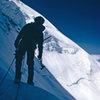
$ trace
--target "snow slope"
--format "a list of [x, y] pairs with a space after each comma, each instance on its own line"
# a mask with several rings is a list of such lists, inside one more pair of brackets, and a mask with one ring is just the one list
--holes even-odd
[[[100, 63], [96, 61], [96, 59], [90, 55], [75, 43], [71, 40], [65, 36], [58, 30], [45, 18], [45, 22], [44, 27], [45, 25], [46, 29], [44, 32], [44, 38], [51, 36], [51, 38], [50, 38], [44, 42], [43, 58], [43, 62], [46, 67], [46, 68], [41, 71], [39, 63], [37, 59], [35, 57], [35, 75], [34, 79], [36, 88], [37, 87], [39, 87], [47, 91], [57, 97], [61, 100], [99, 100], [100, 96]], [[0, 79], [3, 79], [2, 78], [6, 72], [11, 62], [14, 57], [14, 49], [15, 51], [14, 44], [13, 46], [16, 37], [21, 28], [27, 23], [34, 21], [34, 19], [33, 18], [39, 15], [41, 15], [40, 14], [18, 0], [1, 0], [0, 3], [0, 48], [1, 46], [0, 53]], [[27, 80], [27, 69], [26, 64], [23, 64], [22, 73], [22, 81], [25, 83]], [[9, 73], [8, 78], [9, 79], [13, 80], [14, 78], [14, 65], [15, 67], [14, 63]], [[5, 89], [3, 84], [1, 91], [0, 89], [1, 92]], [[4, 81], [5, 85], [9, 83], [8, 81]], [[33, 91], [32, 89], [28, 88], [29, 91]], [[11, 88], [15, 88], [13, 84]], [[27, 84], [25, 87], [29, 87]], [[6, 95], [8, 94], [5, 94], [0, 97]], [[37, 52], [36, 50], [36, 54], [37, 56]], [[25, 63], [25, 61], [22, 62]]]
[[[28, 85], [24, 83], [21, 83], [20, 86], [20, 90], [17, 98], [19, 99], [17, 100], [41, 100], [39, 99], [44, 100], [61, 100], [59, 99], [53, 95], [46, 91], [38, 87], [33, 87], [35, 86]], [[0, 92], [0, 100], [15, 100], [17, 92], [17, 89], [18, 85], [15, 85], [12, 80], [7, 80], [5, 81], [10, 81], [4, 84], [3, 85], [0, 89], [2, 89], [2, 92]], [[26, 92], [29, 91], [31, 92]]]
[[100, 55], [92, 55], [96, 60], [100, 62]]

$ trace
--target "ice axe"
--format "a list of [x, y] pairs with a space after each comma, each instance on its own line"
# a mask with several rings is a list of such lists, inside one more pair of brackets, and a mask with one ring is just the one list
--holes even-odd
[[41, 66], [40, 70], [41, 68], [41, 70], [45, 67], [41, 60], [39, 60], [39, 62]]
[[[43, 63], [41, 62], [43, 61], [38, 60], [40, 61], [41, 69], [40, 67], [41, 70], [45, 67]], [[52, 36], [49, 36], [43, 40], [43, 42], [49, 38]]]

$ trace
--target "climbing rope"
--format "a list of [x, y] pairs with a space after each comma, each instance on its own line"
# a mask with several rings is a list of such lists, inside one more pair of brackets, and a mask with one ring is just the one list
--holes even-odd
[[15, 57], [14, 57], [7, 71], [1, 81], [0, 84], [1, 85], [7, 76], [10, 70], [15, 59]]
[[[7, 76], [10, 70], [15, 59], [15, 57], [14, 57], [7, 71], [1, 81], [0, 84], [1, 85]], [[41, 67], [41, 71], [45, 66], [41, 63], [42, 69]], [[44, 41], [51, 37], [50, 35], [49, 37], [45, 38]], [[25, 55], [23, 58], [25, 59]], [[22, 62], [24, 63], [25, 61]], [[24, 65], [24, 64], [23, 64], [23, 65]]]

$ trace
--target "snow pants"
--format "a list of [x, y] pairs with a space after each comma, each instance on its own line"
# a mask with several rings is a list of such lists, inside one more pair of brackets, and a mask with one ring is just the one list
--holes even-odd
[[16, 60], [16, 64], [15, 69], [16, 67], [15, 75], [15, 79], [21, 79], [21, 71], [22, 61], [25, 55], [25, 52], [27, 52], [27, 58], [28, 72], [28, 81], [26, 82], [30, 83], [33, 82], [33, 77], [34, 71], [33, 67], [34, 63], [34, 51], [35, 51], [33, 47], [32, 46], [28, 47], [25, 47], [21, 46], [17, 49], [19, 50], [16, 50], [15, 56]]

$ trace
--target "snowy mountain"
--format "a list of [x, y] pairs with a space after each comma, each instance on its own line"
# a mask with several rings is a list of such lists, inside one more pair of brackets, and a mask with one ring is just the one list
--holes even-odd
[[[100, 64], [94, 57], [90, 55], [75, 43], [71, 40], [65, 36], [58, 30], [45, 18], [45, 20], [44, 27], [45, 25], [46, 29], [44, 32], [44, 39], [48, 37], [48, 36], [52, 36], [50, 38], [45, 41], [44, 40], [43, 60], [43, 64], [47, 67], [42, 70], [40, 70], [41, 65], [40, 67], [39, 61], [35, 58], [35, 75], [34, 77], [35, 87], [30, 86], [26, 84], [27, 78], [27, 66], [25, 62], [26, 60], [26, 56], [24, 61], [23, 59], [22, 76], [22, 81], [18, 98], [18, 100], [30, 100], [34, 98], [35, 100], [39, 100], [39, 95], [43, 100], [44, 96], [46, 100], [58, 100], [58, 99], [63, 100], [99, 100], [100, 96]], [[30, 22], [34, 22], [34, 18], [39, 15], [43, 16], [37, 12], [21, 2], [20, 0], [0, 0], [0, 52], [0, 76], [1, 82], [14, 57], [14, 53], [15, 49], [13, 44], [20, 30], [25, 24]], [[16, 96], [16, 88], [17, 88], [13, 83], [15, 72], [14, 73], [15, 67], [14, 69], [15, 64], [13, 62], [13, 64], [10, 71], [7, 76], [7, 77], [0, 86], [0, 100], [13, 100]], [[50, 99], [48, 98], [46, 99], [46, 97], [51, 97]], [[36, 50], [36, 54], [37, 56], [37, 52]], [[35, 93], [39, 93], [38, 95]], [[43, 95], [42, 97], [40, 96]]]
[[100, 55], [92, 55], [96, 60], [100, 62]]

